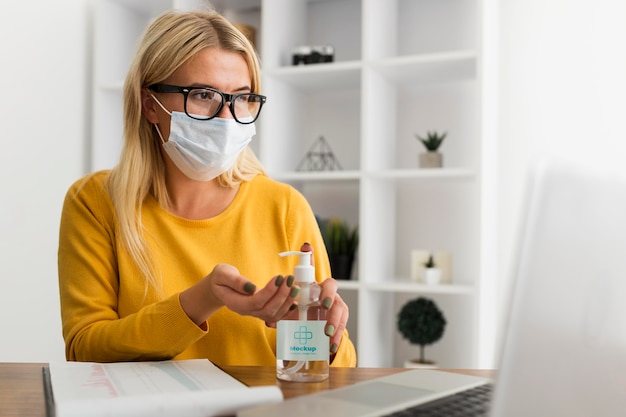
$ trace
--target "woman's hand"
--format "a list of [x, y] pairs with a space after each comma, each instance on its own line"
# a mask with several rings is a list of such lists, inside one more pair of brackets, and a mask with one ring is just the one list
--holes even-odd
[[[231, 310], [242, 315], [249, 315], [262, 319], [270, 327], [276, 327], [276, 322], [287, 317], [296, 318], [298, 313], [295, 309], [295, 301], [300, 289], [294, 285], [294, 277], [278, 275], [268, 282], [265, 287], [259, 290], [232, 265], [218, 264], [208, 276], [193, 286], [181, 293], [180, 298], [181, 305], [189, 317], [198, 325], [205, 329], [207, 319], [222, 306], [226, 306]], [[327, 322], [325, 328], [325, 333], [330, 339], [330, 349], [331, 355], [337, 352], [349, 317], [349, 310], [347, 305], [337, 292], [337, 282], [332, 278], [328, 278], [319, 285], [322, 289], [319, 299], [322, 307], [327, 310]], [[308, 252], [313, 250], [310, 244], [306, 243], [301, 246], [301, 251]]]
[[330, 337], [330, 351], [331, 355], [335, 354], [338, 349], [349, 318], [349, 309], [346, 303], [337, 292], [337, 281], [332, 278], [328, 278], [319, 285], [323, 288], [320, 297], [323, 308], [327, 309], [327, 322], [325, 330], [326, 335]]
[[280, 275], [276, 276], [264, 287], [257, 291], [256, 286], [246, 278], [239, 274], [238, 269], [231, 265], [225, 264], [218, 264], [209, 275], [193, 286], [181, 293], [180, 298], [181, 305], [189, 317], [198, 325], [204, 328], [206, 320], [221, 307], [225, 306], [236, 313], [257, 317], [268, 323], [273, 323], [283, 318], [295, 306], [294, 302], [299, 292], [299, 288], [293, 285], [295, 279], [291, 276], [285, 277]]

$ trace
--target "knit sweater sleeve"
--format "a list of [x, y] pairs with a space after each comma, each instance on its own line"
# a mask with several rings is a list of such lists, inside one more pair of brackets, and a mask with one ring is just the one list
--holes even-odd
[[81, 179], [70, 188], [65, 199], [61, 218], [58, 257], [58, 272], [63, 333], [66, 345], [66, 359], [71, 360], [106, 362], [136, 360], [151, 360], [172, 358], [206, 333], [189, 319], [179, 303], [178, 294], [150, 304], [133, 314], [123, 317], [118, 315], [119, 278], [118, 274], [119, 250], [116, 240], [113, 206], [104, 186], [105, 173], [101, 172]]

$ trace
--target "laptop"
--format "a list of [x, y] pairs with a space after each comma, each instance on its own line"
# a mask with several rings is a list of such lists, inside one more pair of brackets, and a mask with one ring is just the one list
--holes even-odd
[[[594, 417], [626, 415], [626, 404], [622, 399], [626, 394], [626, 178], [622, 173], [552, 159], [541, 162], [531, 169], [523, 219], [516, 250], [515, 274], [509, 313], [496, 381], [437, 370], [412, 370], [366, 381], [350, 386], [294, 398], [279, 403], [259, 406], [240, 411], [237, 417], [351, 417], [372, 417], [387, 416], [412, 407], [428, 407], [462, 396], [466, 391], [494, 387], [482, 415], [493, 417], [542, 416]], [[465, 413], [469, 415], [469, 406], [460, 406]], [[445, 415], [440, 413], [428, 414], [408, 414], [404, 415]]]

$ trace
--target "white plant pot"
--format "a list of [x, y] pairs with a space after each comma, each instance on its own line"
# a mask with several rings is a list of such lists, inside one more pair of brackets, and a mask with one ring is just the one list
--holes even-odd
[[423, 279], [424, 283], [431, 285], [435, 285], [440, 283], [441, 281], [441, 269], [437, 268], [425, 268], [423, 271]]
[[420, 168], [441, 168], [443, 165], [443, 156], [440, 152], [434, 151], [428, 151], [430, 152], [425, 152], [418, 155], [418, 159]]

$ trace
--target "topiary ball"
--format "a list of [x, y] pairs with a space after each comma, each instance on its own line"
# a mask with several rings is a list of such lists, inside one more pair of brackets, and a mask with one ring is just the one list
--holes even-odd
[[431, 344], [436, 342], [443, 336], [446, 324], [446, 320], [442, 312], [432, 300], [422, 297], [406, 302], [398, 314], [397, 328], [400, 332], [410, 343], [422, 346]]

